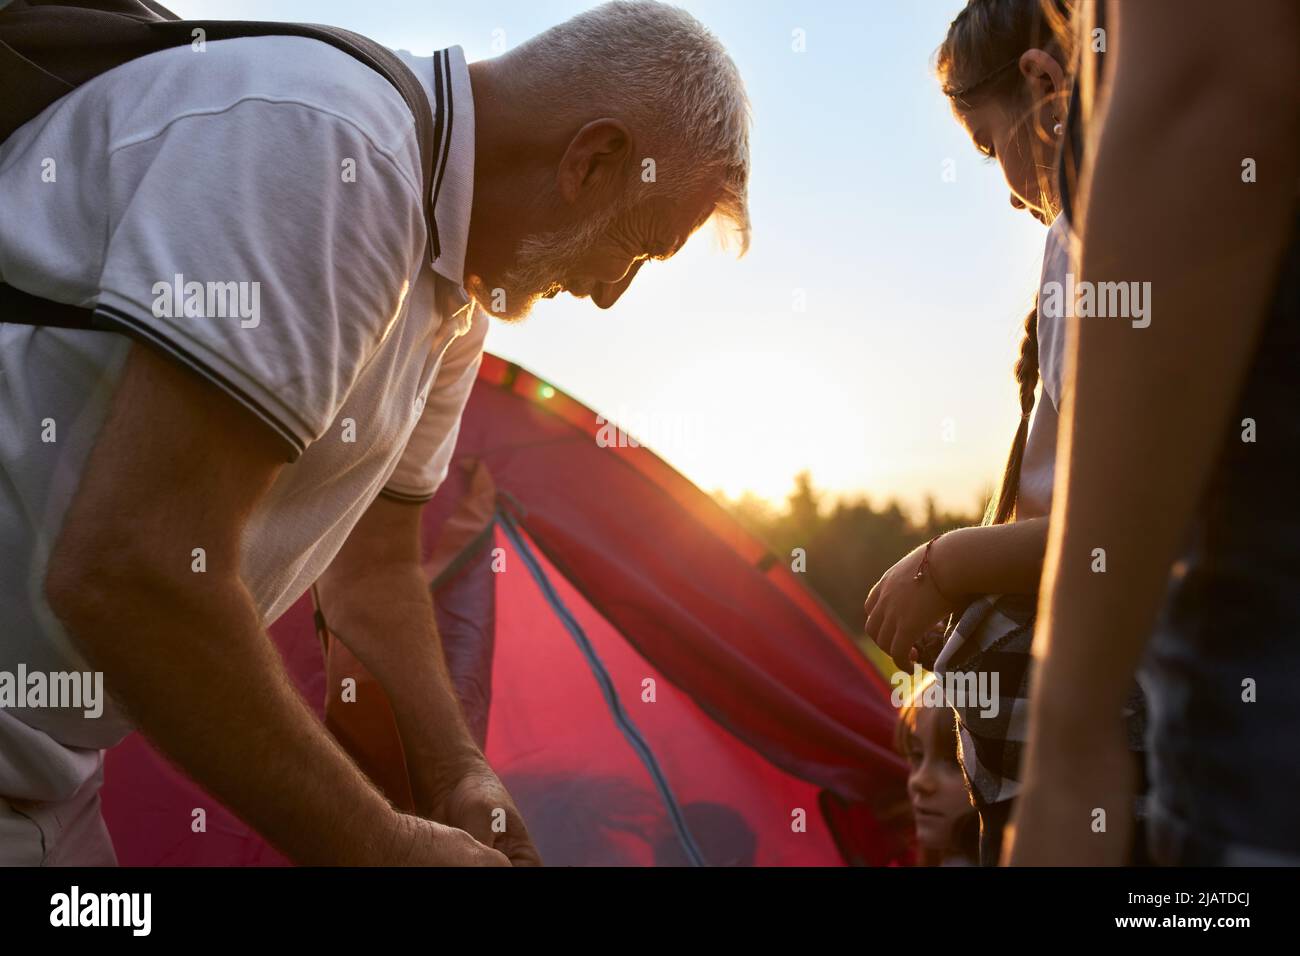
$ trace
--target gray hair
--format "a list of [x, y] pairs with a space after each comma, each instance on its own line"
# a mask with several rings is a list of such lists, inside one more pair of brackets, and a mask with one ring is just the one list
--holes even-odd
[[594, 105], [626, 123], [640, 135], [639, 147], [655, 160], [656, 176], [674, 196], [715, 181], [722, 185], [714, 214], [730, 224], [744, 254], [750, 235], [748, 201], [750, 108], [739, 71], [717, 38], [685, 10], [653, 0], [614, 0], [578, 15], [526, 41], [508, 55], [527, 63], [529, 92], [544, 97], [548, 109], [558, 109], [573, 121], [591, 118], [580, 113]]

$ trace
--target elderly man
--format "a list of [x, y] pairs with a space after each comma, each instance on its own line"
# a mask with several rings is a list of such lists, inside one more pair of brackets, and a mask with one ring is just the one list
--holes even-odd
[[[0, 145], [0, 281], [55, 301], [95, 306], [100, 322], [126, 334], [0, 324], [0, 671], [103, 671], [112, 702], [97, 720], [67, 706], [0, 710], [0, 863], [112, 863], [115, 857], [97, 806], [103, 754], [135, 724], [183, 769], [299, 863], [524, 864], [540, 862], [516, 808], [467, 731], [447, 676], [419, 552], [420, 510], [444, 478], [491, 314], [520, 319], [538, 298], [565, 291], [612, 307], [648, 258], [668, 258], [711, 215], [724, 219], [747, 240], [748, 110], [739, 74], [719, 43], [686, 13], [655, 2], [609, 3], [561, 24], [497, 59], [467, 65], [459, 46], [407, 62], [441, 108], [433, 257], [427, 248], [421, 161], [411, 111], [392, 85], [345, 53], [314, 40], [286, 37], [236, 39], [156, 53], [100, 75], [60, 100]], [[420, 815], [398, 814], [333, 740], [292, 688], [264, 630], [316, 580], [333, 629], [383, 685], [397, 716]], [[201, 308], [214, 289], [232, 309], [217, 316]], [[52, 157], [58, 178], [40, 180]]]

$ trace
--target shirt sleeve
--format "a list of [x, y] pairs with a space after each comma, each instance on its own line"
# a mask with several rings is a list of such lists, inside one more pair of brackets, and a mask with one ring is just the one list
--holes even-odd
[[297, 102], [247, 99], [222, 110], [181, 116], [153, 136], [114, 147], [105, 191], [111, 230], [100, 279], [96, 323], [153, 345], [237, 399], [283, 439], [290, 462], [329, 428], [365, 363], [391, 328], [423, 251], [425, 227], [414, 140], [388, 150], [339, 112], [329, 112]]
[[459, 433], [460, 420], [480, 367], [488, 324], [485, 314], [475, 306], [468, 331], [454, 339], [447, 349], [436, 377], [426, 398], [424, 408], [394, 471], [381, 493], [385, 496], [399, 501], [422, 502], [432, 498], [446, 476]]
[[1054, 408], [1059, 412], [1061, 399], [1068, 317], [1057, 313], [1065, 310], [1052, 308], [1047, 304], [1053, 299], [1046, 294], [1050, 283], [1055, 283], [1058, 293], [1053, 300], [1062, 302], [1060, 291], [1067, 287], [1066, 277], [1071, 268], [1071, 230], [1068, 222], [1063, 214], [1058, 216], [1048, 232], [1044, 252], [1040, 289], [1038, 323], [1039, 369], [1044, 394], [1050, 399]]

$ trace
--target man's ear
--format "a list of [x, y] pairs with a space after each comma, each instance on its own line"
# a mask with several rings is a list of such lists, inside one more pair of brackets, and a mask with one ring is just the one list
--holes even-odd
[[631, 135], [623, 123], [610, 117], [590, 121], [580, 129], [570, 142], [561, 159], [557, 175], [557, 185], [565, 201], [571, 204], [588, 195], [611, 191], [620, 180], [632, 147]]

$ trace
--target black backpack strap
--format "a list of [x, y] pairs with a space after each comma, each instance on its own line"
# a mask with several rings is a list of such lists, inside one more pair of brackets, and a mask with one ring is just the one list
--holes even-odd
[[87, 330], [93, 329], [93, 310], [36, 296], [0, 282], [0, 323], [4, 323]]

